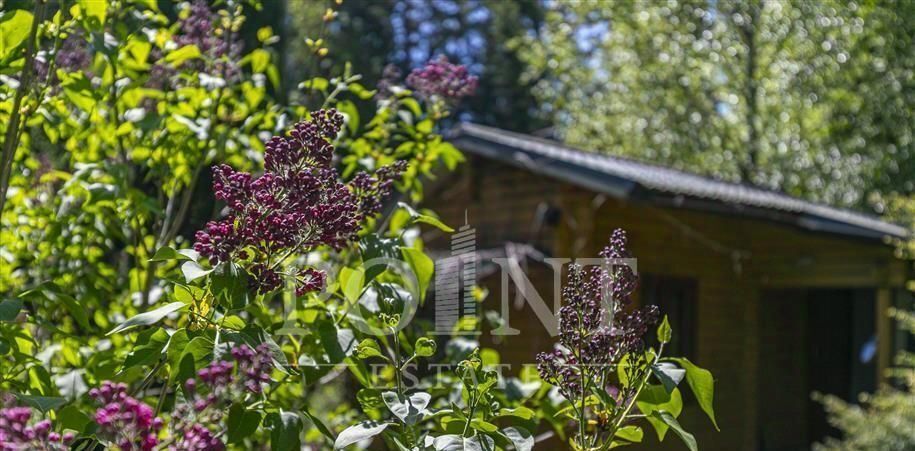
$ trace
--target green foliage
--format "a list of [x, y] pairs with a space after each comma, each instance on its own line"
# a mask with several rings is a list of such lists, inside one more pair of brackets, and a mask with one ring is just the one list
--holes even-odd
[[878, 194], [892, 191], [913, 192], [911, 177], [915, 156], [912, 137], [913, 68], [912, 37], [908, 26], [915, 14], [912, 2], [782, 2], [681, 0], [674, 2], [550, 2], [540, 32], [515, 41], [546, 114], [556, 119], [561, 139], [586, 148], [696, 171], [724, 179], [746, 181], [837, 205], [862, 207], [869, 202], [882, 206]]

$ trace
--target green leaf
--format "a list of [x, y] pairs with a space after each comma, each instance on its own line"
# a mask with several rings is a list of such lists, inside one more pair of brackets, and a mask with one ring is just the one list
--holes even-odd
[[660, 420], [650, 416], [651, 412], [662, 411], [671, 413], [674, 417], [679, 416], [682, 410], [682, 397], [679, 390], [675, 389], [671, 392], [667, 392], [666, 388], [661, 385], [651, 385], [642, 390], [636, 402], [637, 406], [642, 413], [649, 416], [646, 418], [652, 425], [655, 429], [659, 440], [663, 440], [668, 430], [668, 426]]
[[685, 375], [686, 371], [671, 363], [665, 362], [660, 362], [651, 366], [651, 370], [668, 392], [670, 392], [679, 385]]
[[339, 434], [334, 443], [334, 449], [338, 450], [359, 442], [365, 440], [370, 439], [384, 431], [392, 423], [383, 423], [372, 421], [363, 421], [344, 430]]
[[176, 260], [182, 261], [187, 260], [196, 261], [197, 253], [191, 249], [174, 250], [176, 249], [168, 246], [164, 246], [159, 248], [150, 260], [158, 262]]
[[714, 379], [711, 372], [700, 367], [694, 364], [685, 358], [670, 358], [670, 360], [675, 362], [686, 370], [686, 378], [689, 385], [696, 397], [701, 409], [705, 412], [712, 422], [716, 429], [720, 431], [715, 416], [713, 404], [714, 398]]
[[206, 270], [197, 263], [193, 261], [185, 261], [181, 266], [181, 270], [186, 282], [189, 283], [195, 280], [206, 276], [211, 273], [213, 269]]
[[528, 451], [532, 450], [535, 443], [534, 439], [531, 433], [524, 428], [516, 427], [508, 427], [501, 431], [512, 443], [517, 451]]
[[30, 32], [33, 20], [33, 16], [29, 11], [18, 9], [5, 13], [0, 20], [0, 60], [5, 59], [11, 55], [28, 37]]
[[316, 77], [309, 80], [304, 81], [299, 84], [299, 88], [310, 89], [323, 92], [327, 89], [329, 84], [327, 79], [322, 77]]
[[515, 408], [503, 408], [498, 411], [497, 416], [512, 416], [520, 418], [525, 420], [529, 420], [533, 418], [537, 414], [532, 410], [524, 406], [520, 406]]
[[265, 72], [270, 63], [270, 54], [267, 50], [261, 49], [254, 49], [249, 55], [251, 59], [251, 64], [252, 72], [257, 73], [261, 73]]
[[27, 405], [37, 409], [43, 413], [46, 413], [51, 410], [54, 410], [62, 406], [67, 402], [65, 398], [61, 397], [36, 396], [16, 394], [16, 398], [21, 402]]
[[108, 1], [90, 0], [78, 0], [77, 4], [79, 5], [84, 17], [87, 18], [92, 29], [100, 30], [104, 24], [106, 18]]
[[91, 328], [89, 322], [88, 313], [87, 309], [71, 296], [62, 292], [57, 286], [51, 283], [43, 283], [34, 289], [21, 294], [20, 297], [25, 298], [32, 298], [39, 296], [47, 302], [49, 302], [52, 310], [61, 305], [65, 309], [81, 328], [87, 330]]
[[161, 328], [153, 328], [143, 331], [139, 334], [132, 350], [125, 359], [123, 366], [124, 370], [137, 366], [142, 366], [151, 364], [155, 362], [161, 357], [170, 338], [167, 332]]
[[0, 302], [0, 321], [10, 322], [14, 321], [17, 317], [24, 304], [21, 299], [8, 299]]
[[268, 417], [268, 422], [271, 428], [271, 451], [299, 451], [301, 447], [300, 433], [303, 428], [302, 420], [296, 413], [279, 411], [278, 413], [271, 413]]
[[374, 357], [383, 357], [383, 355], [378, 344], [376, 340], [371, 338], [367, 338], [358, 344], [355, 350], [356, 356], [361, 359], [366, 359]]
[[420, 337], [415, 343], [414, 348], [414, 352], [417, 356], [422, 357], [430, 357], [434, 355], [436, 351], [436, 344], [435, 340], [427, 337]]
[[[382, 239], [376, 234], [370, 234], [360, 240], [359, 244], [364, 265], [372, 260], [378, 259], [399, 260], [401, 257], [399, 250], [401, 242], [396, 239]], [[364, 268], [365, 272], [365, 283], [369, 282], [386, 270], [387, 265], [379, 263]]]
[[244, 308], [250, 301], [247, 290], [248, 282], [248, 276], [244, 269], [233, 263], [227, 262], [218, 264], [209, 278], [211, 292], [217, 300], [222, 301], [224, 300], [229, 307], [234, 310], [239, 310]]
[[322, 345], [325, 352], [330, 359], [330, 363], [339, 363], [352, 354], [356, 346], [355, 335], [351, 329], [339, 328], [331, 321], [323, 321], [318, 324], [318, 333]]
[[318, 418], [311, 413], [307, 408], [303, 407], [302, 411], [304, 415], [308, 418], [319, 432], [331, 441], [336, 440], [333, 434], [327, 426]]
[[360, 268], [343, 268], [340, 273], [339, 277], [341, 290], [344, 296], [350, 303], [357, 303], [364, 287], [365, 279], [365, 272]]
[[619, 428], [615, 434], [615, 438], [619, 438], [627, 441], [633, 443], [639, 443], [642, 441], [644, 434], [643, 430], [639, 426], [633, 425], [630, 425]]
[[184, 62], [188, 60], [201, 57], [201, 53], [199, 49], [196, 45], [186, 45], [165, 55], [164, 61], [170, 64], [174, 67], [180, 66]]
[[352, 101], [344, 100], [345, 101], [338, 102], [336, 106], [337, 110], [346, 116], [346, 123], [347, 129], [352, 135], [356, 135], [359, 128], [360, 118], [358, 108]]
[[410, 216], [413, 223], [425, 223], [433, 226], [445, 232], [450, 233], [455, 231], [455, 230], [442, 222], [438, 219], [432, 216], [420, 213], [409, 205], [403, 202], [399, 202], [398, 206], [404, 209]]
[[199, 336], [190, 340], [187, 345], [183, 347], [178, 363], [177, 371], [172, 371], [173, 380], [182, 381], [194, 377], [197, 371], [205, 367], [210, 364], [213, 352], [213, 343], [203, 336]]
[[263, 416], [260, 412], [246, 409], [242, 403], [236, 402], [230, 406], [227, 423], [227, 440], [229, 444], [238, 444], [255, 433], [260, 425]]
[[436, 437], [433, 442], [433, 446], [436, 451], [478, 451], [491, 450], [495, 449], [495, 441], [490, 437], [485, 435], [479, 434], [472, 437], [463, 437], [460, 435], [450, 434]]
[[186, 307], [187, 304], [180, 302], [173, 302], [151, 311], [140, 314], [130, 318], [117, 326], [106, 334], [107, 336], [126, 331], [135, 327], [146, 326], [156, 323], [171, 313], [176, 312]]
[[657, 330], [657, 335], [659, 343], [668, 343], [671, 339], [672, 335], [672, 331], [668, 321], [667, 315], [665, 315], [662, 322], [659, 326]]
[[410, 248], [401, 248], [402, 253], [405, 260], [412, 270], [418, 282], [418, 289], [420, 300], [424, 299], [434, 272], [434, 263], [427, 255], [418, 249]]
[[686, 444], [690, 451], [698, 451], [697, 443], [693, 435], [685, 431], [673, 415], [665, 411], [656, 411], [651, 413], [651, 417], [661, 421], [672, 429], [682, 440]]
[[93, 423], [93, 420], [89, 416], [74, 405], [70, 405], [58, 410], [57, 415], [60, 429], [71, 429], [82, 433], [89, 424]]
[[418, 420], [422, 418], [422, 413], [428, 405], [431, 400], [431, 395], [424, 392], [417, 392], [412, 394], [407, 397], [402, 396], [395, 392], [391, 391], [386, 391], [382, 393], [382, 399], [390, 411], [398, 418], [405, 423], [410, 425], [415, 424]]

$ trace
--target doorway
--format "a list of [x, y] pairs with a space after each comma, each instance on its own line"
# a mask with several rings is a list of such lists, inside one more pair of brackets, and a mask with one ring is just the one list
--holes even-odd
[[874, 290], [850, 289], [783, 289], [765, 291], [762, 296], [760, 318], [760, 361], [764, 376], [760, 378], [760, 449], [773, 451], [810, 449], [810, 445], [838, 433], [828, 423], [822, 406], [810, 398], [813, 392], [835, 395], [848, 401], [855, 401], [859, 393], [874, 390], [876, 383], [875, 303]]

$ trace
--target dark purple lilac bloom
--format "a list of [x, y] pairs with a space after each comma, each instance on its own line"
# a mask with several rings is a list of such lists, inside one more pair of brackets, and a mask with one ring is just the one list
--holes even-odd
[[[313, 113], [310, 120], [298, 123], [287, 135], [274, 137], [266, 143], [265, 172], [259, 178], [222, 164], [213, 168], [215, 197], [227, 204], [230, 213], [224, 220], [210, 222], [196, 234], [195, 250], [215, 264], [231, 260], [244, 261], [254, 290], [263, 294], [275, 290], [283, 283], [278, 268], [285, 257], [322, 246], [339, 249], [355, 239], [364, 219], [377, 213], [381, 207], [381, 202], [392, 190], [394, 182], [406, 168], [404, 162], [380, 168], [374, 174], [358, 173], [349, 184], [342, 183], [332, 164], [334, 149], [332, 142], [337, 136], [343, 123], [343, 116], [334, 110], [321, 110]], [[296, 291], [299, 295], [320, 289], [324, 283], [324, 273], [308, 268], [288, 273], [295, 279]]]
[[450, 63], [444, 55], [436, 59], [430, 60], [424, 67], [415, 69], [407, 77], [407, 84], [412, 87], [422, 96], [428, 98], [436, 97], [446, 100], [452, 100], [456, 101], [473, 94], [476, 89], [478, 82], [477, 77], [470, 74], [466, 67], [462, 65]]
[[154, 415], [153, 409], [148, 405], [128, 395], [126, 384], [106, 381], [98, 388], [94, 388], [88, 393], [102, 406], [96, 410], [94, 418], [99, 427], [97, 434], [123, 450], [133, 450], [138, 449], [146, 451], [154, 449], [159, 443], [157, 435], [163, 425], [163, 421]]
[[[650, 325], [657, 322], [659, 313], [656, 305], [634, 310], [629, 306], [631, 294], [637, 286], [637, 277], [630, 267], [618, 259], [632, 258], [628, 251], [625, 232], [617, 228], [613, 233], [609, 244], [600, 254], [605, 260], [605, 265], [592, 268], [588, 271], [574, 264], [570, 269], [569, 281], [563, 291], [563, 306], [559, 313], [560, 346], [552, 352], [538, 354], [537, 359], [541, 378], [558, 387], [564, 396], [570, 399], [579, 397], [582, 377], [598, 382], [607, 366], [618, 363], [623, 356], [631, 352], [638, 352], [644, 348], [643, 338]], [[605, 308], [609, 302], [610, 308]]]

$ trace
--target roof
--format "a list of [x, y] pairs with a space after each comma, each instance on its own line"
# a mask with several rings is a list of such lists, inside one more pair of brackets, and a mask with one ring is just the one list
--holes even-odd
[[674, 169], [577, 149], [553, 141], [476, 124], [464, 123], [456, 127], [451, 136], [452, 143], [465, 152], [496, 160], [594, 191], [621, 198], [669, 206], [694, 209], [771, 220], [796, 226], [809, 231], [832, 233], [852, 237], [881, 240], [888, 237], [903, 238], [909, 236], [906, 229], [871, 216], [800, 199], [778, 192], [746, 184], [732, 183]]

